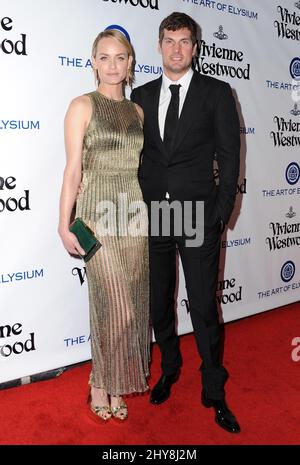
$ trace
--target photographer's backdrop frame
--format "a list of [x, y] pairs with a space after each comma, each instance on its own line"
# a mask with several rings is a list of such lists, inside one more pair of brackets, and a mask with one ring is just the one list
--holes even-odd
[[[300, 39], [300, 2], [295, 0], [227, 0], [223, 2], [203, 0], [52, 0], [0, 0], [0, 64], [1, 68], [0, 107], [0, 220], [1, 227], [0, 261], [0, 384], [87, 360], [90, 356], [87, 285], [83, 262], [69, 256], [63, 247], [57, 232], [59, 198], [65, 161], [63, 126], [64, 116], [71, 98], [95, 89], [90, 59], [91, 45], [98, 32], [113, 24], [123, 27], [129, 33], [136, 52], [136, 86], [160, 76], [161, 58], [157, 51], [158, 28], [161, 20], [173, 11], [181, 11], [193, 16], [203, 29], [200, 65], [203, 73], [228, 81], [233, 89], [240, 114], [242, 147], [240, 176], [235, 210], [228, 228], [222, 238], [222, 256], [217, 297], [225, 322], [261, 312], [299, 300], [300, 292], [300, 211], [299, 152], [300, 107], [297, 84], [300, 77], [299, 43]], [[180, 267], [178, 302], [179, 334], [191, 332], [183, 275]]]

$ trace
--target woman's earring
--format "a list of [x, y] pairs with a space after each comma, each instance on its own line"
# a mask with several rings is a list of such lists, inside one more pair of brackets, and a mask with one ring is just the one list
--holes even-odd
[[97, 85], [98, 86], [100, 82], [100, 81], [97, 69], [93, 67], [93, 71], [95, 80], [95, 82]]
[[126, 83], [128, 87], [130, 84], [130, 71], [128, 68], [126, 76]]

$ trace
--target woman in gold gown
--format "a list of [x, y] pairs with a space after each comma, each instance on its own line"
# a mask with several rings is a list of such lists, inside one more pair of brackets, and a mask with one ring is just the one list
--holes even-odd
[[[125, 83], [133, 83], [133, 48], [121, 31], [107, 30], [99, 34], [94, 41], [92, 52], [93, 67], [98, 84], [97, 90], [75, 98], [68, 108], [65, 119], [65, 142], [67, 159], [61, 193], [59, 231], [64, 246], [70, 254], [85, 254], [75, 235], [69, 231], [70, 220], [73, 207], [76, 201], [76, 214], [94, 231], [102, 246], [86, 264], [88, 284], [91, 339], [92, 367], [89, 381], [90, 389], [88, 400], [89, 410], [95, 419], [105, 421], [111, 419], [126, 420], [128, 413], [123, 395], [147, 391], [148, 387], [146, 380], [148, 374], [150, 334], [149, 325], [149, 297], [147, 213], [142, 197], [137, 175], [143, 140], [143, 114], [142, 109], [124, 97]], [[80, 184], [82, 190], [76, 199]]]

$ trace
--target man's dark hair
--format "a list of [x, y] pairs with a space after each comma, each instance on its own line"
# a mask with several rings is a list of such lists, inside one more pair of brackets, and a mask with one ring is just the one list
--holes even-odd
[[195, 21], [191, 17], [184, 13], [178, 12], [173, 12], [161, 22], [159, 29], [159, 43], [163, 40], [164, 33], [164, 29], [168, 30], [175, 31], [179, 30], [183, 28], [187, 28], [191, 33], [191, 39], [193, 44], [195, 44], [197, 40], [197, 25]]

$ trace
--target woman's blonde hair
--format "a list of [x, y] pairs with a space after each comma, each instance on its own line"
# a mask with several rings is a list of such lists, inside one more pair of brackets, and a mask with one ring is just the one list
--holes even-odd
[[[109, 29], [99, 33], [95, 39], [93, 43], [92, 50], [92, 56], [95, 60], [96, 58], [97, 47], [99, 42], [102, 38], [114, 38], [119, 41], [123, 45], [124, 45], [128, 54], [128, 57], [132, 56], [132, 62], [130, 67], [128, 70], [126, 78], [126, 82], [131, 88], [134, 81], [134, 75], [135, 57], [134, 50], [131, 44], [123, 33], [116, 29]], [[94, 70], [95, 80], [99, 86], [100, 82], [97, 70]]]

